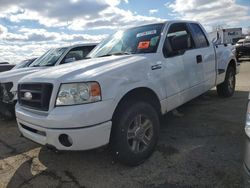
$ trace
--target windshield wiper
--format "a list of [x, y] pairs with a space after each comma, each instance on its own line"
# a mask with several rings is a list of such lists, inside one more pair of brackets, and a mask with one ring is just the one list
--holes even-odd
[[97, 57], [99, 58], [100, 57], [104, 57], [116, 55], [130, 55], [133, 53], [127, 52], [117, 52], [115, 53], [110, 53], [100, 56]]

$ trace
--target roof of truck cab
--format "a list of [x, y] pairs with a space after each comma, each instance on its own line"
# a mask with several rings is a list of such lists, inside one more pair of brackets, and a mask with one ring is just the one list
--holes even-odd
[[99, 44], [97, 43], [85, 43], [81, 44], [76, 44], [68, 46], [64, 46], [67, 47], [72, 47], [70, 48], [78, 47], [91, 46], [95, 46]]
[[51, 49], [65, 48], [71, 48], [80, 47], [95, 46], [99, 44], [97, 43], [86, 43], [82, 44], [77, 44], [66, 46], [59, 46]]
[[147, 24], [143, 24], [141, 25], [128, 28], [128, 29], [140, 27], [150, 25], [158, 24], [162, 24], [177, 23], [184, 23], [182, 22], [187, 23], [198, 23], [198, 24], [200, 23], [196, 21], [186, 20], [165, 20], [167, 21], [158, 22], [154, 22]]

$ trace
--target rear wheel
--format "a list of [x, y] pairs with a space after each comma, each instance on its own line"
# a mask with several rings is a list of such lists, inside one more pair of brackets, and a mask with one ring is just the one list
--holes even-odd
[[120, 106], [115, 118], [114, 118], [111, 138], [112, 152], [114, 159], [122, 163], [130, 166], [134, 166], [138, 165], [142, 163], [152, 154], [157, 143], [159, 132], [159, 119], [158, 115], [153, 107], [149, 104], [145, 102], [134, 102], [130, 101], [125, 105]]
[[229, 66], [226, 73], [225, 81], [217, 86], [217, 92], [220, 97], [230, 97], [234, 94], [236, 81], [235, 75], [236, 73], [235, 74], [235, 69], [231, 66]]

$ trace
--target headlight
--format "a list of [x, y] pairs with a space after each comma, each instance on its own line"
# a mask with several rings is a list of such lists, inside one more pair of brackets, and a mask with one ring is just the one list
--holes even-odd
[[73, 105], [88, 103], [96, 102], [101, 100], [101, 90], [100, 85], [96, 82], [88, 82], [86, 83], [74, 83], [62, 84], [60, 87], [56, 102], [56, 106]]
[[247, 110], [246, 121], [245, 131], [248, 137], [250, 138], [250, 101], [249, 101]]

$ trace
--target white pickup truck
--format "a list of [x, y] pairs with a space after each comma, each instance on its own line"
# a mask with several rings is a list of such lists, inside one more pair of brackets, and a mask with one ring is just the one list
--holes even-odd
[[29, 67], [20, 69], [13, 69], [6, 72], [0, 73], [0, 114], [6, 118], [10, 118], [14, 117], [14, 109], [17, 99], [17, 85], [19, 80], [25, 76], [41, 70], [47, 69], [47, 68], [75, 61], [84, 59], [89, 53], [97, 44], [90, 43], [88, 44], [79, 44], [66, 47], [61, 47], [48, 50], [47, 52], [33, 62]]
[[85, 61], [53, 68], [48, 71], [43, 71], [27, 76], [20, 81], [18, 87], [18, 103], [16, 107], [16, 113], [18, 126], [23, 136], [43, 145], [48, 145], [58, 150], [87, 150], [110, 144], [114, 159], [128, 165], [138, 165], [147, 159], [152, 153], [157, 143], [159, 132], [159, 116], [172, 110], [216, 86], [219, 96], [228, 97], [233, 95], [235, 88], [235, 76], [238, 71], [235, 57], [229, 49], [220, 50], [220, 54], [216, 54], [216, 49], [212, 43], [208, 41], [206, 32], [199, 23], [186, 21], [169, 21], [165, 22], [141, 26], [118, 32], [104, 40], [87, 56], [91, 59]]

